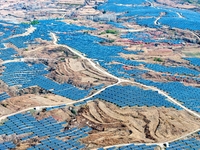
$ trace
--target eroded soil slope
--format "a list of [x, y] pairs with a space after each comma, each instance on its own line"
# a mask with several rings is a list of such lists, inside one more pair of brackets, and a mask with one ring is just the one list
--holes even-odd
[[81, 108], [77, 117], [77, 122], [81, 121], [80, 124], [83, 124], [83, 120], [90, 126], [94, 129], [89, 136], [81, 140], [90, 147], [93, 148], [101, 146], [107, 146], [117, 144], [137, 142], [143, 142], [147, 143], [156, 142], [162, 142], [171, 140], [179, 137], [197, 129], [200, 127], [200, 123], [198, 119], [192, 116], [184, 111], [178, 111], [174, 109], [170, 108], [143, 107], [139, 108], [138, 107], [126, 108], [121, 109], [114, 105], [100, 101], [94, 101], [96, 102], [91, 102], [86, 106]]
[[[54, 117], [57, 121], [66, 121], [67, 123], [65, 127], [66, 130], [76, 127], [80, 127], [89, 126], [93, 129], [86, 138], [80, 140], [86, 145], [87, 149], [91, 149], [95, 148], [127, 143], [154, 143], [165, 142], [179, 138], [188, 134], [200, 128], [200, 120], [189, 114], [183, 110], [179, 111], [172, 108], [168, 108], [162, 107], [159, 108], [155, 107], [132, 107], [120, 108], [112, 104], [106, 102], [100, 101], [93, 101], [84, 106], [78, 107], [69, 106], [64, 108], [58, 109], [51, 111], [43, 111], [39, 113], [32, 114], [39, 120], [50, 116]], [[28, 145], [33, 144], [31, 141], [27, 141]]]
[[60, 62], [58, 62], [52, 67], [51, 65], [51, 73], [47, 75], [50, 79], [51, 78], [56, 81], [62, 83], [67, 82], [65, 83], [70, 83], [78, 87], [85, 88], [89, 88], [92, 86], [101, 84], [108, 85], [116, 82], [115, 80], [105, 75], [98, 71], [93, 67], [90, 64], [87, 60], [84, 60], [80, 58], [65, 58], [65, 60]]

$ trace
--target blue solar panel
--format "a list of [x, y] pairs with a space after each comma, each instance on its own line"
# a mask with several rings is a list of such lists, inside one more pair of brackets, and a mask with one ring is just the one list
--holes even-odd
[[180, 107], [166, 100], [166, 97], [163, 96], [158, 93], [159, 92], [148, 90], [144, 90], [138, 87], [134, 86], [114, 86], [109, 88], [108, 88], [92, 98], [95, 99], [101, 99], [117, 105], [118, 106], [123, 107], [128, 106], [132, 107], [133, 106], [147, 106], [149, 107], [154, 106], [161, 107], [163, 106], [168, 107], [172, 107], [177, 109], [181, 109]]
[[11, 97], [5, 92], [4, 92], [0, 94], [0, 102], [9, 98]]
[[4, 143], [0, 143], [0, 150], [11, 149], [17, 148], [16, 147], [16, 145], [12, 142], [2, 142]]
[[200, 99], [199, 101], [200, 93], [200, 89], [196, 87], [189, 86], [185, 86], [183, 83], [177, 82], [170, 82], [162, 84], [164, 83], [162, 82], [155, 82], [148, 80], [141, 79], [137, 79], [136, 81], [142, 83], [146, 85], [154, 86], [168, 93], [169, 93], [169, 95], [175, 99], [176, 99], [181, 102], [183, 102], [183, 105], [190, 109], [195, 111], [200, 112]]
[[200, 66], [200, 58], [184, 58], [187, 60], [193, 65], [196, 66]]
[[[86, 90], [80, 89], [76, 87], [71, 84], [65, 84], [67, 83], [61, 84], [60, 84], [48, 78], [43, 76], [44, 75], [48, 73], [48, 72], [49, 71], [45, 70], [46, 66], [42, 64], [34, 64], [31, 66], [27, 66], [29, 65], [23, 62], [13, 62], [11, 63], [4, 64], [5, 68], [4, 71], [0, 77], [1, 81], [2, 80], [10, 86], [19, 85], [17, 86], [22, 86], [22, 88], [27, 88], [31, 86], [38, 86], [48, 91], [50, 91], [54, 93], [74, 100], [78, 100], [83, 98], [89, 94], [92, 89]], [[1, 101], [1, 96], [0, 99]]]
[[179, 148], [184, 149], [188, 149], [199, 150], [200, 148], [200, 141], [194, 138], [189, 138], [189, 139], [174, 141], [176, 142], [169, 143], [169, 147], [166, 148], [166, 150], [175, 150]]
[[[4, 122], [4, 123], [0, 128], [0, 135], [5, 135], [3, 134], [9, 135], [16, 134], [18, 135], [26, 133], [31, 133], [31, 134], [22, 138], [21, 141], [24, 141], [29, 140], [35, 137], [42, 137], [40, 138], [48, 137], [44, 140], [40, 142], [43, 144], [39, 144], [30, 148], [36, 149], [39, 148], [44, 148], [45, 146], [48, 148], [59, 148], [57, 149], [64, 148], [83, 148], [86, 146], [78, 142], [79, 139], [88, 136], [88, 132], [92, 130], [90, 127], [78, 128], [74, 128], [64, 131], [64, 127], [63, 125], [67, 123], [65, 122], [58, 122], [52, 117], [45, 118], [41, 120], [37, 120], [29, 113], [25, 113], [27, 114], [17, 114], [13, 116], [8, 117], [8, 121]], [[5, 146], [10, 147], [15, 147], [15, 145], [11, 144], [7, 143], [0, 144], [0, 148]], [[60, 137], [67, 137], [70, 139], [66, 141], [63, 141], [59, 139], [57, 139], [58, 135]], [[28, 120], [28, 118], [30, 118], [29, 122], [23, 122], [24, 120]]]

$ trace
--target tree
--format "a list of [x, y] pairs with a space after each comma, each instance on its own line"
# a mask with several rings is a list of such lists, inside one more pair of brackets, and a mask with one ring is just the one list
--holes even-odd
[[154, 60], [155, 61], [159, 62], [163, 62], [164, 61], [160, 58], [155, 57]]
[[30, 22], [31, 25], [35, 25], [40, 23], [39, 22], [38, 20], [34, 20]]

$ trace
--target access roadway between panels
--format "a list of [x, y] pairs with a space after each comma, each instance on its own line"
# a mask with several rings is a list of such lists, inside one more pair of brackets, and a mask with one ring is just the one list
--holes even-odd
[[[154, 91], [156, 91], [160, 94], [168, 98], [168, 100], [179, 106], [191, 114], [192, 114], [197, 117], [200, 118], [200, 114], [197, 113], [180, 104], [180, 103], [168, 95], [168, 94], [161, 90], [155, 87], [149, 86], [136, 82], [124, 79], [119, 78], [109, 73], [104, 70], [98, 65], [95, 63], [89, 58], [87, 58], [81, 54], [81, 53], [66, 45], [57, 44], [57, 38], [55, 34], [54, 33], [50, 33], [53, 38], [53, 43], [58, 46], [62, 46], [68, 48], [69, 50], [83, 59], [85, 59], [90, 62], [91, 65], [96, 69], [104, 74], [113, 78], [117, 80], [118, 82], [116, 83], [103, 88], [90, 96], [79, 100], [80, 101], [71, 102], [66, 104], [69, 105], [86, 100], [93, 97], [94, 96], [100, 93], [106, 89], [119, 84], [123, 82], [129, 83], [144, 87]], [[12, 114], [0, 117], [0, 121], [10, 116], [33, 109], [35, 107], [32, 107], [25, 109], [15, 113], [12, 113]], [[10, 60], [0, 63], [3, 64], [11, 62], [18, 62], [26, 60], [24, 59], [18, 59], [16, 60]], [[38, 109], [40, 109], [48, 107], [53, 107], [51, 106], [39, 106]], [[42, 58], [37, 58], [40, 59]], [[32, 59], [31, 57], [30, 59]]]
[[[117, 83], [113, 84], [103, 88], [95, 93], [87, 97], [74, 102], [66, 103], [66, 105], [70, 105], [74, 104], [78, 102], [81, 102], [85, 100], [89, 99], [105, 90], [107, 90], [106, 89], [119, 84], [123, 82], [125, 83], [129, 83], [134, 84], [138, 86], [144, 87], [154, 91], [156, 91], [160, 94], [168, 98], [168, 100], [175, 104], [179, 106], [189, 113], [192, 114], [197, 117], [200, 118], [200, 114], [197, 113], [180, 104], [180, 103], [168, 95], [168, 94], [161, 90], [155, 87], [149, 86], [136, 82], [124, 79], [119, 78], [107, 72], [102, 68], [94, 62], [93, 63], [92, 59], [86, 57], [78, 51], [66, 45], [58, 44], [57, 43], [57, 38], [55, 34], [51, 32], [52, 33], [50, 33], [53, 39], [53, 42], [55, 46], [62, 46], [68, 48], [69, 50], [83, 59], [85, 59], [96, 69], [102, 73], [113, 78], [117, 80]], [[15, 115], [19, 113], [21, 113], [35, 109], [38, 111], [43, 110], [41, 109], [55, 106], [57, 105], [53, 105], [51, 106], [45, 106], [31, 107], [21, 110], [17, 112], [0, 117], [0, 122], [7, 118], [7, 117]], [[170, 142], [176, 141], [178, 140], [200, 131], [200, 129], [195, 131], [194, 131], [176, 139], [172, 141], [167, 141]], [[25, 59], [18, 59], [16, 60], [10, 60], [0, 63], [3, 64], [11, 62], [18, 62], [27, 60]], [[160, 145], [162, 148], [163, 143], [150, 143], [147, 145]], [[129, 144], [122, 144], [120, 145], [112, 145], [117, 147], [121, 146], [125, 146]], [[32, 59], [34, 58], [29, 58]], [[42, 58], [37, 58], [40, 59]], [[145, 144], [147, 144], [146, 142]], [[107, 146], [106, 148], [108, 148]]]
[[[118, 82], [114, 84], [108, 86], [98, 91], [92, 95], [90, 96], [71, 103], [69, 103], [66, 105], [77, 103], [75, 102], [80, 102], [90, 98], [98, 94], [108, 88], [119, 84], [123, 82], [125, 82], [133, 84], [144, 87], [150, 89], [154, 91], [156, 91], [160, 94], [168, 98], [168, 100], [179, 106], [188, 112], [199, 118], [200, 118], [200, 114], [197, 113], [193, 111], [182, 105], [163, 91], [155, 87], [149, 86], [136, 82], [119, 78], [109, 73], [104, 70], [90, 59], [91, 58], [87, 58], [81, 54], [81, 53], [66, 45], [57, 44], [57, 38], [55, 34], [54, 33], [50, 33], [53, 38], [53, 43], [57, 46], [62, 46], [67, 48], [72, 52], [74, 53], [83, 59], [85, 59], [90, 62], [91, 65], [96, 69], [104, 74], [113, 78], [117, 80]], [[17, 59], [15, 60], [10, 60], [2, 62], [1, 64], [9, 63], [10, 62], [18, 62], [27, 60], [25, 59]], [[14, 113], [9, 115], [9, 116], [32, 109], [33, 109], [32, 107], [30, 108], [28, 108], [19, 112]], [[45, 106], [39, 106], [42, 108], [47, 107]], [[29, 58], [32, 59], [37, 59], [35, 58]], [[1, 119], [2, 117], [1, 116], [0, 120], [3, 120]], [[42, 58], [37, 58], [40, 59]], [[52, 106], [47, 106], [50, 107]], [[27, 59], [29, 59], [28, 57]], [[5, 118], [4, 116], [3, 118]], [[7, 116], [8, 118], [8, 115]]]
[[[52, 33], [50, 33], [53, 39], [53, 43], [56, 45], [65, 47], [69, 49], [69, 50], [83, 59], [84, 59], [88, 60], [93, 67], [104, 74], [109, 76], [117, 80], [118, 81], [117, 83], [110, 86], [105, 87], [107, 88], [102, 89], [96, 93], [89, 97], [84, 99], [90, 99], [88, 98], [92, 97], [98, 93], [99, 93], [109, 87], [119, 84], [123, 82], [125, 82], [133, 84], [144, 87], [150, 89], [154, 91], [156, 91], [160, 94], [168, 98], [168, 100], [175, 104], [179, 106], [189, 113], [192, 114], [197, 117], [200, 118], [200, 114], [197, 113], [193, 111], [182, 105], [163, 91], [155, 87], [149, 86], [136, 82], [119, 78], [109, 73], [104, 70], [98, 65], [91, 60], [91, 59], [86, 57], [83, 55], [78, 51], [66, 45], [57, 44], [57, 38], [55, 34], [51, 32]], [[173, 142], [181, 139], [197, 132], [200, 131], [200, 129], [197, 130], [180, 137], [176, 139], [171, 141], [167, 141], [166, 143]], [[162, 148], [164, 149], [163, 146], [164, 143], [150, 143], [147, 145], [154, 145], [154, 144], [158, 145]], [[127, 145], [129, 144], [123, 144], [119, 145], [112, 145], [118, 147]], [[79, 102], [82, 101], [84, 100], [80, 100]], [[111, 147], [113, 146], [108, 146]], [[108, 148], [107, 146], [106, 148]]]
[[169, 100], [175, 104], [179, 106], [188, 112], [199, 118], [200, 118], [200, 114], [197, 113], [189, 109], [182, 105], [174, 99], [171, 97], [166, 93], [159, 89], [155, 87], [149, 86], [136, 82], [124, 79], [119, 78], [109, 73], [104, 70], [99, 66], [91, 60], [91, 59], [84, 56], [76, 50], [75, 50], [72, 48], [66, 45], [57, 44], [57, 38], [55, 34], [53, 33], [51, 33], [51, 35], [53, 38], [53, 43], [58, 46], [62, 46], [68, 48], [69, 50], [77, 55], [83, 59], [85, 59], [90, 62], [91, 65], [96, 69], [104, 74], [113, 78], [119, 81], [118, 82], [118, 83], [125, 82], [131, 83], [136, 85], [144, 87], [150, 89], [154, 91], [156, 91], [160, 94], [168, 98], [168, 100]]

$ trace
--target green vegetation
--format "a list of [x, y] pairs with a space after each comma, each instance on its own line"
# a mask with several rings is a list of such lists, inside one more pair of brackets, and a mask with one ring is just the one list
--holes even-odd
[[107, 34], [118, 34], [118, 31], [116, 30], [109, 29], [105, 31]]
[[120, 33], [116, 30], [110, 29], [107, 30], [100, 33], [99, 34], [99, 35], [106, 34], [116, 34]]
[[155, 57], [154, 60], [155, 61], [159, 62], [163, 62], [164, 61], [160, 58]]
[[29, 24], [34, 25], [39, 24], [39, 21], [38, 20], [34, 20], [30, 22], [23, 22], [20, 24]]
[[39, 22], [38, 20], [34, 20], [30, 22], [31, 25], [35, 25], [40, 23]]
[[102, 32], [98, 35], [106, 34], [105, 30], [104, 32]]
[[72, 113], [75, 115], [77, 115], [77, 114], [76, 110], [72, 109], [71, 112]]
[[65, 61], [65, 58], [61, 57], [63, 58], [60, 58], [61, 61]]

